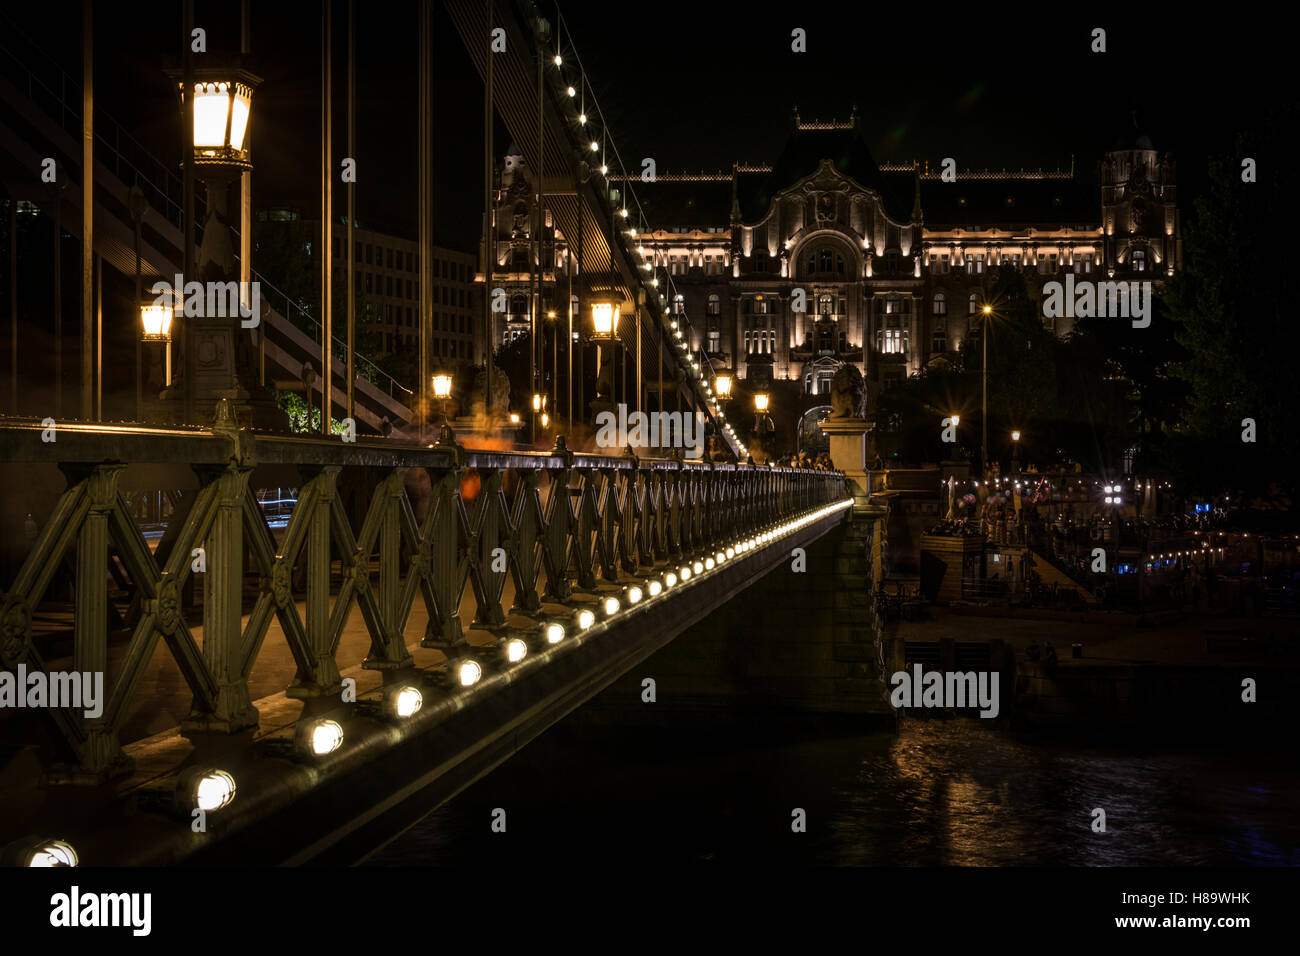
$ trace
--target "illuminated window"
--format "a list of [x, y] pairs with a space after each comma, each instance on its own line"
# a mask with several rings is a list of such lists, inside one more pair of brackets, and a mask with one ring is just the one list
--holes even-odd
[[933, 307], [932, 311], [934, 316], [941, 316], [946, 315], [947, 311], [946, 295], [942, 292], [936, 292], [933, 299]]

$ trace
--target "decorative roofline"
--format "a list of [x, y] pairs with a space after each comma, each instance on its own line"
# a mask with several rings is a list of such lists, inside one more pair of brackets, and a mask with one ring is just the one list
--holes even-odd
[[[1074, 172], [1059, 170], [1052, 171], [1038, 170], [1029, 170], [1009, 171], [1005, 170], [1000, 171], [986, 170], [974, 170], [958, 171], [955, 176], [959, 180], [1069, 180], [1074, 178]], [[882, 172], [895, 173], [905, 172], [911, 173], [920, 168], [919, 177], [925, 180], [941, 180], [941, 172], [931, 171], [928, 162], [919, 163], [881, 163], [877, 166]]]
[[810, 130], [850, 130], [855, 127], [855, 123], [851, 121], [822, 121], [814, 120], [812, 121], [799, 121], [796, 126], [796, 129], [801, 131]]
[[[732, 177], [732, 172], [722, 172], [710, 173], [701, 171], [697, 173], [657, 173], [654, 182], [709, 182], [730, 181]], [[736, 172], [743, 173], [771, 173], [772, 166], [749, 164], [739, 164], [736, 168]], [[640, 181], [640, 177], [636, 173], [624, 176], [610, 176], [611, 181], [626, 180]]]

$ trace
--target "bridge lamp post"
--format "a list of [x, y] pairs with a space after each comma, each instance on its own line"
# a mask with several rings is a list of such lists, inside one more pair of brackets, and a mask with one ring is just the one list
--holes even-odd
[[[248, 136], [253, 94], [261, 79], [242, 67], [240, 58], [205, 53], [200, 59], [205, 65], [192, 68], [193, 90], [186, 89], [185, 70], [169, 69], [167, 73], [177, 86], [183, 118], [187, 110], [187, 97], [192, 97], [192, 128], [185, 131], [196, 174], [207, 184], [208, 209], [194, 275], [185, 275], [184, 282], [204, 278], [239, 279], [229, 223], [227, 195], [230, 184], [252, 168]], [[209, 407], [243, 375], [248, 381], [255, 372], [236, 358], [253, 352], [234, 348], [239, 316], [194, 316], [183, 331], [184, 355], [182, 370], [184, 396], [190, 415], [201, 405]], [[200, 351], [218, 357], [216, 362], [200, 370], [196, 360]], [[186, 229], [192, 231], [193, 223], [186, 223]]]
[[1019, 430], [1012, 430], [1011, 435], [1013, 452], [1012, 473], [1019, 474], [1019, 452], [1021, 433]]
[[775, 432], [775, 427], [768, 413], [770, 402], [770, 396], [765, 392], [756, 392], [754, 396], [754, 405], [756, 413], [754, 431], [756, 436], [761, 439]]
[[[591, 302], [591, 311], [593, 326], [593, 339], [597, 344], [597, 354], [596, 375], [599, 382], [602, 365], [613, 361], [613, 356], [606, 356], [606, 350], [616, 348], [619, 321], [623, 300], [617, 297], [606, 296], [594, 298]], [[611, 376], [610, 389], [610, 398], [616, 394]]]
[[432, 378], [432, 385], [433, 393], [440, 403], [444, 423], [447, 423], [446, 402], [452, 393], [453, 379], [451, 375], [444, 373], [437, 373]]
[[163, 343], [163, 349], [165, 370], [164, 385], [169, 388], [171, 384], [171, 327], [175, 310], [174, 306], [158, 305], [151, 301], [140, 305], [141, 325], [141, 333], [140, 338], [142, 343]]
[[536, 425], [540, 424], [540, 426], [543, 430], [549, 427], [549, 413], [547, 412], [548, 396], [543, 393], [533, 393], [532, 398], [533, 422], [534, 422], [533, 435], [535, 441], [536, 435]]

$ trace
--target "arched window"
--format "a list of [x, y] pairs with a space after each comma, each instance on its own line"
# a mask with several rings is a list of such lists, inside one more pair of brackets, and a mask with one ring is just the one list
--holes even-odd
[[819, 251], [818, 258], [818, 272], [823, 273], [832, 273], [833, 254], [830, 249], [824, 248]]
[[720, 298], [718, 294], [709, 294], [707, 302], [707, 315], [714, 316], [720, 315]]
[[975, 292], [971, 292], [969, 297], [968, 304], [968, 315], [975, 315], [979, 310], [979, 294]]
[[942, 292], [936, 292], [933, 299], [933, 315], [938, 316], [946, 315], [947, 310], [946, 301], [946, 295]]
[[685, 313], [684, 301], [684, 297], [681, 293], [674, 296], [673, 305], [673, 314], [681, 315]]

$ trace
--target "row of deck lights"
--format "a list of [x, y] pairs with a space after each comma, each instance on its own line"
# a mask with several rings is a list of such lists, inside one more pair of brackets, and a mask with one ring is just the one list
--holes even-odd
[[[727, 434], [743, 456], [749, 455], [747, 448], [730, 424], [726, 422], [721, 404], [729, 395], [731, 377], [719, 375], [715, 378], [716, 396], [713, 387], [704, 382], [706, 400]], [[581, 92], [581, 103], [577, 105], [577, 123], [584, 131], [588, 129], [589, 119], [585, 104], [587, 92], [586, 73], [579, 76], [579, 87], [569, 83], [565, 83], [565, 91], [570, 100], [578, 99]], [[644, 246], [638, 242], [635, 248], [643, 260], [641, 267], [651, 272], [651, 296], [658, 299], [659, 278], [653, 275], [653, 265]], [[608, 177], [609, 172], [601, 142], [593, 138], [587, 144], [590, 152], [602, 152], [602, 162], [598, 168], [602, 177]], [[557, 30], [556, 47], [551, 61], [557, 71], [564, 67], [565, 59], [561, 50], [562, 42]], [[623, 195], [617, 215], [624, 220], [629, 219], [628, 197]], [[686, 351], [683, 333], [674, 320], [672, 326], [677, 340], [674, 344]], [[629, 224], [623, 234], [635, 241], [638, 236], [638, 227]], [[703, 384], [704, 376], [697, 361], [690, 359], [690, 367]], [[596, 318], [596, 337], [602, 337], [600, 318]], [[623, 191], [629, 190], [628, 178], [623, 175]], [[616, 306], [612, 310], [615, 327], [617, 323], [618, 310]], [[644, 216], [639, 213], [639, 221], [644, 232]], [[725, 392], [722, 385], [724, 378], [727, 384]], [[602, 139], [609, 133], [606, 129], [602, 134]], [[641, 206], [637, 203], [638, 212]]]
[[[611, 620], [625, 610], [666, 594], [669, 590], [720, 569], [726, 562], [768, 544], [852, 505], [852, 499], [846, 499], [752, 536], [731, 543], [710, 554], [700, 555], [654, 578], [627, 586], [617, 595], [605, 595], [598, 604], [601, 620]], [[173, 799], [179, 810], [217, 811], [231, 804], [238, 790], [234, 777], [228, 771], [214, 768], [190, 770], [176, 779]], [[67, 841], [45, 838], [32, 838], [7, 848], [4, 855], [21, 866], [38, 867], [78, 866], [78, 852]], [[340, 749], [345, 737], [343, 725], [330, 717], [299, 724], [295, 737], [296, 748], [315, 757], [324, 757]], [[388, 719], [407, 720], [423, 708], [423, 693], [412, 684], [395, 684], [383, 694], [383, 710]], [[449, 671], [449, 678], [464, 689], [480, 682], [485, 668], [479, 661], [469, 657]], [[506, 665], [519, 663], [528, 655], [529, 641], [517, 636], [504, 639], [498, 644], [501, 659]], [[545, 647], [561, 643], [569, 633], [563, 623], [550, 620], [541, 624], [538, 641]], [[597, 611], [585, 607], [577, 611], [572, 622], [578, 632], [590, 630], [598, 621]]]

